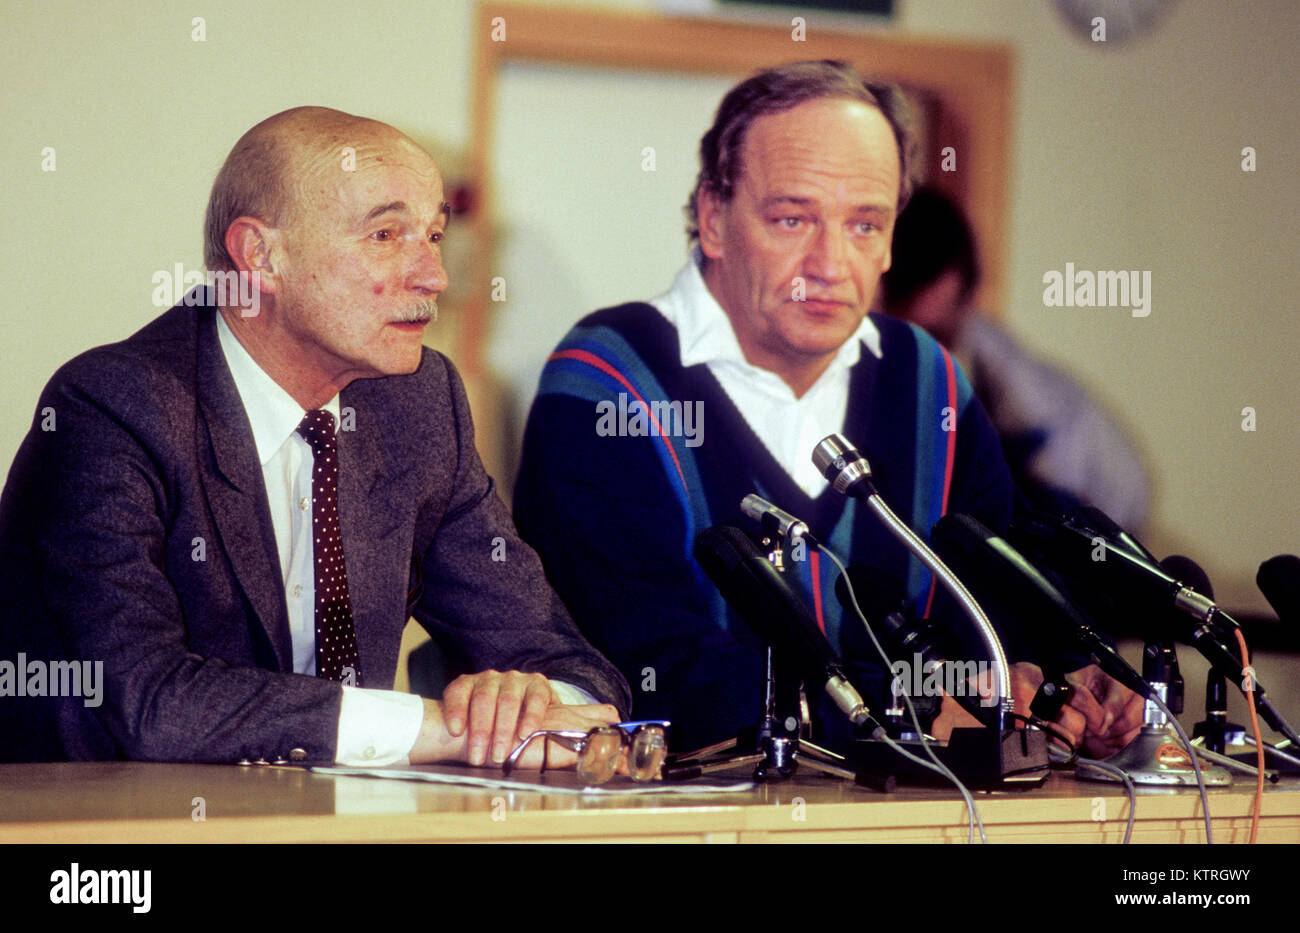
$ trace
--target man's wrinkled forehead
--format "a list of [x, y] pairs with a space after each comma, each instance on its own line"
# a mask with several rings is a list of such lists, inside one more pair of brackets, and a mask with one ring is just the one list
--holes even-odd
[[[797, 191], [810, 186], [834, 189], [837, 199], [855, 202], [864, 191], [871, 190], [875, 195], [860, 205], [893, 209], [902, 172], [897, 149], [897, 138], [880, 109], [872, 104], [840, 98], [818, 98], [785, 110], [759, 116], [748, 128], [741, 144], [735, 182], [766, 200], [800, 201]], [[865, 124], [884, 140], [886, 131], [890, 145], [873, 146], [862, 134]], [[829, 104], [850, 105], [828, 120], [819, 114], [819, 108]], [[881, 187], [890, 189], [889, 197], [877, 204]]]
[[430, 201], [435, 212], [445, 214], [441, 176], [432, 158], [409, 138], [381, 124], [382, 130], [343, 134], [331, 133], [327, 139], [316, 139], [292, 155], [296, 185], [300, 197], [319, 206], [335, 205], [357, 215], [349, 219], [357, 221], [383, 207], [400, 204], [404, 210], [413, 211], [417, 201]]
[[332, 182], [348, 181], [364, 178], [378, 169], [391, 168], [407, 170], [426, 177], [431, 186], [440, 185], [441, 177], [431, 156], [406, 136], [383, 124], [375, 124], [353, 132], [335, 132], [323, 133], [311, 139], [304, 139], [289, 153], [303, 181], [318, 180]]

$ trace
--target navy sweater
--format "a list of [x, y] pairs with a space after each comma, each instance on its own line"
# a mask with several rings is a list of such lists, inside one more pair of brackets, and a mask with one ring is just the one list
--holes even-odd
[[[753, 491], [802, 519], [844, 560], [882, 570], [903, 585], [913, 609], [923, 614], [934, 600], [932, 575], [900, 545], [865, 507], [828, 489], [812, 499], [789, 477], [750, 428], [705, 364], [682, 368], [676, 328], [647, 304], [629, 304], [596, 312], [579, 322], [549, 358], [528, 420], [514, 506], [518, 530], [542, 557], [549, 579], [590, 641], [619, 667], [633, 688], [635, 717], [672, 719], [674, 750], [682, 751], [726, 738], [761, 718], [765, 651], [759, 639], [729, 609], [691, 556], [695, 535], [713, 524], [747, 525], [738, 506]], [[917, 328], [892, 318], [872, 315], [882, 339], [882, 358], [865, 351], [852, 371], [844, 434], [867, 456], [883, 499], [924, 539], [942, 514], [963, 511], [1000, 530], [1011, 516], [1013, 488], [996, 435], [961, 372], [942, 348]], [[887, 692], [887, 674], [855, 617], [845, 617], [835, 596], [836, 568], [814, 551], [803, 562], [791, 562], [786, 578], [802, 594], [875, 710]], [[621, 393], [624, 410], [632, 401], [702, 403], [703, 429], [699, 437], [664, 436], [674, 425], [662, 425], [660, 436], [607, 436]], [[818, 738], [835, 746], [848, 736], [840, 715], [812, 697]], [[941, 615], [949, 610], [940, 597], [932, 607]]]

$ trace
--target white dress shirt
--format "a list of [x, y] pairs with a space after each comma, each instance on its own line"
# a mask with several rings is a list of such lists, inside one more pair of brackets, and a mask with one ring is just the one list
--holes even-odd
[[[314, 566], [311, 502], [313, 454], [305, 439], [296, 430], [307, 412], [253, 360], [218, 313], [219, 342], [247, 414], [263, 472], [286, 598], [295, 673], [315, 676], [315, 621]], [[413, 694], [343, 685], [335, 761], [344, 766], [378, 766], [407, 761], [423, 721], [423, 699]], [[560, 703], [593, 704], [600, 702], [577, 686], [552, 679], [550, 686]], [[322, 407], [334, 416], [336, 433], [340, 419], [340, 402], [337, 394]]]
[[[315, 607], [311, 496], [313, 456], [310, 446], [296, 430], [307, 412], [253, 360], [218, 313], [219, 342], [247, 414], [264, 477], [286, 598], [295, 673], [315, 676]], [[343, 766], [380, 766], [406, 760], [423, 722], [423, 701], [419, 696], [388, 690], [344, 686], [339, 720], [336, 761]], [[334, 417], [336, 432], [340, 417], [338, 394], [323, 406]]]
[[856, 332], [841, 346], [828, 367], [802, 397], [796, 398], [792, 389], [776, 374], [747, 362], [725, 311], [708, 289], [699, 267], [701, 254], [697, 246], [669, 290], [649, 302], [677, 329], [683, 367], [705, 363], [740, 413], [777, 462], [810, 497], [817, 497], [829, 484], [812, 463], [811, 454], [816, 444], [828, 435], [843, 430], [848, 400], [851, 368], [860, 360], [860, 346], [865, 345], [878, 359], [881, 355], [880, 332], [867, 316]]

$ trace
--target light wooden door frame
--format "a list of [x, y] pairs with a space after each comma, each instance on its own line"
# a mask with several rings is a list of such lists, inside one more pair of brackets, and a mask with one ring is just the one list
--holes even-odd
[[494, 109], [499, 71], [506, 62], [520, 62], [742, 77], [759, 68], [796, 60], [831, 58], [847, 60], [866, 74], [891, 80], [939, 102], [938, 118], [931, 134], [939, 148], [951, 145], [956, 150], [957, 172], [930, 171], [931, 180], [962, 202], [979, 240], [984, 278], [977, 299], [985, 308], [1001, 309], [1005, 286], [1006, 232], [1010, 172], [1013, 54], [1005, 45], [943, 41], [882, 34], [809, 31], [804, 41], [794, 41], [789, 28], [705, 19], [484, 1], [478, 6], [469, 170], [478, 202], [472, 221], [474, 275], [460, 349], [460, 365], [475, 374], [482, 365], [492, 251]]

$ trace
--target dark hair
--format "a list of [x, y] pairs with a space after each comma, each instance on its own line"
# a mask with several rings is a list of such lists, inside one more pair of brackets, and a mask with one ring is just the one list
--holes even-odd
[[934, 282], [949, 269], [954, 269], [960, 277], [963, 301], [971, 295], [979, 281], [980, 271], [973, 233], [963, 213], [947, 196], [932, 188], [922, 188], [917, 190], [894, 225], [891, 268], [881, 278], [884, 302], [889, 309], [900, 308], [922, 289]]
[[730, 200], [741, 171], [741, 153], [747, 128], [757, 117], [786, 111], [808, 101], [827, 98], [843, 98], [860, 101], [880, 110], [892, 129], [897, 144], [900, 163], [900, 188], [897, 208], [900, 212], [911, 195], [911, 141], [907, 105], [901, 91], [893, 84], [866, 81], [846, 61], [822, 60], [792, 63], [760, 71], [733, 88], [721, 101], [713, 123], [700, 142], [700, 168], [695, 187], [685, 208], [688, 220], [687, 232], [692, 242], [698, 238], [697, 200], [702, 193], [711, 193], [724, 203]]

